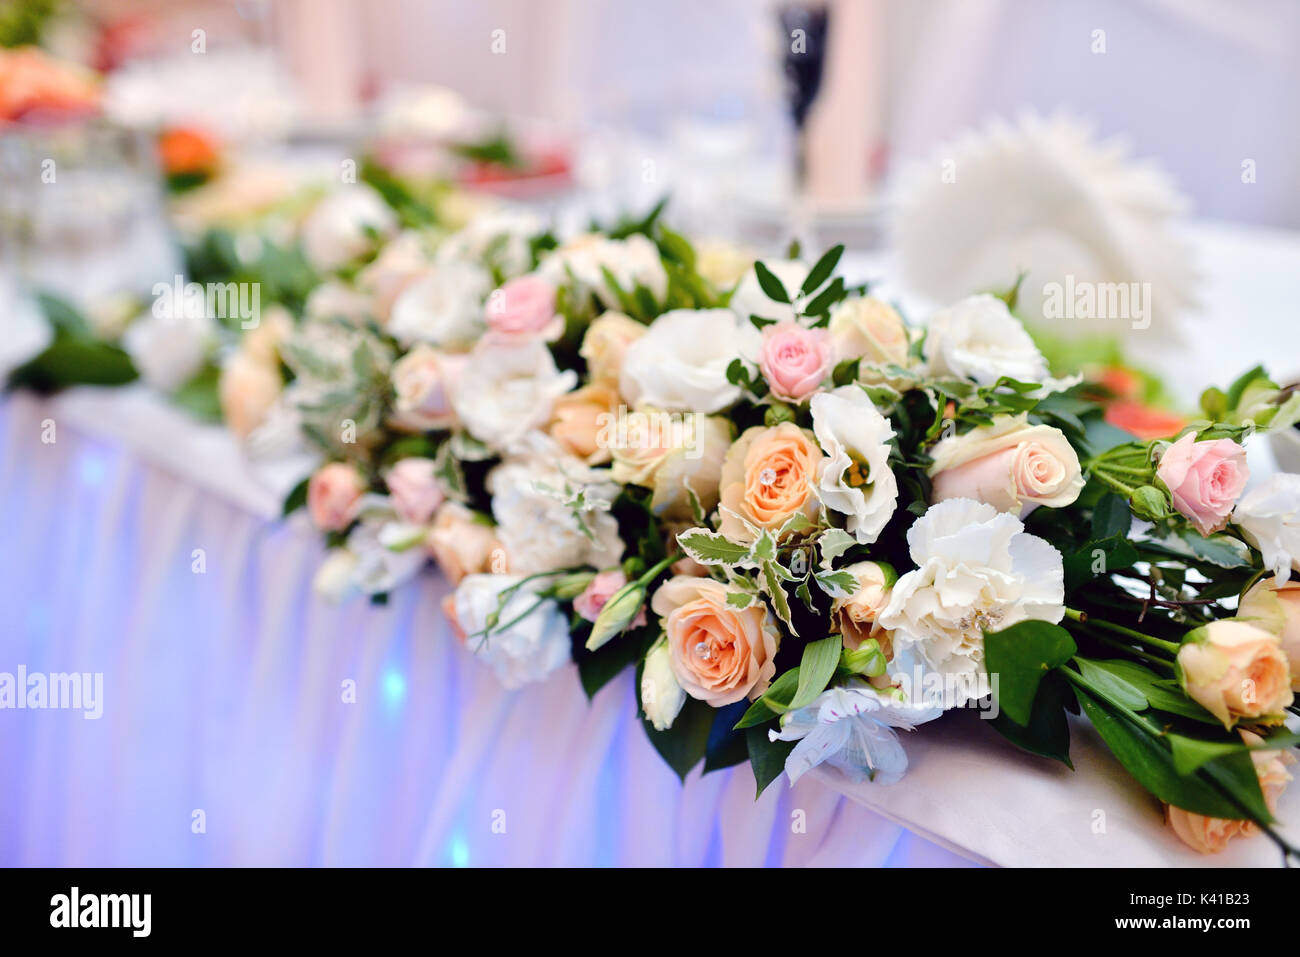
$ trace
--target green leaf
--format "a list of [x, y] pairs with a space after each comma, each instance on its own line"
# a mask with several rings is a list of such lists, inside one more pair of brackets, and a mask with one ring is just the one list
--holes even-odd
[[1013, 721], [1003, 712], [987, 721], [995, 730], [1019, 748], [1027, 752], [1059, 761], [1074, 769], [1069, 757], [1069, 727], [1065, 707], [1067, 691], [1064, 679], [1058, 674], [1049, 674], [1043, 681], [1035, 697], [1029, 722], [1022, 726]]
[[[673, 723], [671, 728], [665, 731], [657, 731], [651, 723], [643, 717], [642, 723], [652, 744], [663, 759], [683, 781], [692, 768], [705, 756], [714, 716], [714, 709], [706, 703], [688, 696], [682, 709]], [[638, 673], [637, 685], [639, 690], [640, 682]], [[640, 710], [644, 717], [644, 707]]]
[[801, 287], [800, 292], [801, 296], [808, 296], [821, 286], [831, 275], [839, 261], [844, 251], [845, 246], [841, 244], [833, 247], [824, 254], [810, 270]]
[[1132, 515], [1126, 499], [1112, 491], [1102, 496], [1093, 508], [1092, 521], [1092, 539], [1102, 540], [1114, 537], [1127, 537], [1132, 523]]
[[1250, 567], [1253, 563], [1250, 549], [1241, 541], [1228, 535], [1218, 534], [1205, 537], [1190, 529], [1182, 533], [1182, 539], [1197, 557], [1223, 568], [1233, 568]]
[[839, 662], [842, 650], [842, 637], [837, 634], [808, 644], [804, 649], [799, 669], [800, 675], [798, 685], [793, 698], [789, 704], [789, 709], [794, 710], [808, 705], [824, 690], [832, 677]]
[[799, 683], [799, 668], [795, 667], [784, 673], [771, 683], [767, 691], [749, 707], [735, 727], [740, 729], [767, 722], [789, 710], [788, 704], [793, 698]]
[[282, 517], [286, 517], [301, 507], [305, 506], [307, 499], [308, 488], [311, 476], [303, 479], [293, 487], [284, 500], [282, 508]]
[[[1122, 670], [1110, 667], [1115, 663], [1110, 661], [1097, 661], [1075, 656], [1074, 661], [1079, 666], [1080, 672], [1094, 692], [1112, 702], [1134, 712], [1144, 711], [1149, 705], [1143, 690], [1125, 677]], [[1118, 662], [1122, 665], [1127, 662]]]
[[90, 385], [113, 386], [129, 383], [138, 378], [138, 374], [128, 354], [118, 347], [90, 339], [84, 339], [57, 333], [55, 338], [43, 352], [11, 372], [8, 380], [9, 388], [26, 388], [43, 393], [50, 393], [72, 385]]
[[1066, 558], [1063, 563], [1067, 593], [1095, 578], [1105, 576], [1113, 572], [1132, 567], [1139, 557], [1137, 550], [1125, 537], [1112, 536], [1106, 539], [1090, 541]]
[[760, 727], [751, 727], [746, 730], [745, 736], [752, 769], [756, 782], [756, 798], [760, 796], [771, 782], [777, 778], [784, 770], [785, 760], [797, 742], [789, 741], [770, 741], [767, 729]]
[[1162, 681], [1144, 689], [1150, 707], [1165, 712], [1198, 721], [1213, 726], [1221, 726], [1221, 721], [1200, 705], [1186, 696], [1176, 682]]
[[829, 568], [835, 559], [841, 556], [850, 548], [857, 544], [856, 539], [850, 534], [842, 529], [834, 528], [829, 528], [818, 537], [817, 544], [822, 557], [822, 564], [824, 568]]
[[834, 368], [832, 375], [832, 383], [835, 387], [839, 387], [850, 384], [858, 377], [860, 358], [850, 358], [839, 362]]
[[748, 560], [751, 554], [751, 545], [733, 542], [720, 533], [701, 529], [693, 529], [678, 536], [677, 543], [691, 558], [701, 564], [735, 566]]
[[573, 654], [583, 688], [589, 700], [604, 686], [631, 665], [643, 659], [657, 636], [657, 627], [643, 627], [624, 635], [619, 640], [607, 642], [595, 651], [589, 651], [584, 647], [574, 647]]
[[788, 598], [782, 584], [782, 578], [778, 571], [779, 566], [775, 561], [769, 560], [761, 563], [762, 586], [772, 603], [773, 609], [778, 617], [790, 631], [792, 635], [798, 635], [793, 623]]
[[762, 261], [755, 261], [754, 268], [761, 289], [769, 299], [785, 304], [789, 304], [791, 299], [782, 282]]
[[846, 598], [852, 596], [856, 588], [857, 583], [853, 574], [844, 570], [833, 572], [819, 572], [814, 576], [818, 584], [825, 593], [833, 598]]
[[999, 632], [986, 633], [984, 638], [986, 670], [995, 687], [999, 706], [1010, 719], [1023, 726], [1030, 721], [1033, 702], [1041, 680], [1048, 672], [1069, 660], [1078, 650], [1069, 633], [1062, 627], [1045, 621], [1032, 620], [1019, 623]]
[[822, 315], [829, 312], [830, 308], [844, 298], [846, 293], [844, 281], [841, 277], [837, 278], [804, 307], [804, 315], [815, 316]]
[[737, 718], [738, 712], [745, 710], [746, 704], [743, 700], [714, 710], [714, 718], [706, 751], [703, 773], [707, 773], [736, 765], [748, 759], [748, 748], [745, 732], [733, 730], [733, 725]]
[[219, 395], [219, 385], [220, 371], [215, 365], [207, 364], [196, 375], [180, 387], [173, 395], [173, 402], [196, 418], [208, 422], [218, 423], [222, 421], [222, 413]]
[[1074, 692], [1080, 706], [1116, 758], [1142, 786], [1160, 800], [1189, 811], [1211, 817], [1239, 820], [1245, 816], [1237, 806], [1201, 778], [1181, 775], [1175, 768], [1171, 754], [1150, 731], [1138, 725], [1106, 703], [1076, 686]]

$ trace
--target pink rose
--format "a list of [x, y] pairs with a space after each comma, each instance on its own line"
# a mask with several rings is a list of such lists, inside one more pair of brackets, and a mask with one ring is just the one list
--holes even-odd
[[801, 401], [815, 391], [830, 371], [832, 360], [832, 350], [825, 331], [806, 329], [791, 320], [764, 329], [759, 365], [773, 395], [787, 401]]
[[435, 463], [429, 458], [410, 457], [399, 461], [387, 473], [385, 480], [398, 515], [408, 523], [422, 525], [428, 522], [445, 497], [435, 477]]
[[[574, 611], [585, 620], [594, 623], [600, 612], [611, 597], [628, 582], [622, 569], [613, 569], [598, 573], [574, 601]], [[631, 628], [643, 627], [647, 621], [644, 606], [629, 626]]]
[[539, 276], [529, 274], [509, 281], [489, 295], [486, 308], [487, 323], [492, 334], [509, 339], [526, 339], [537, 338], [549, 341], [557, 339], [563, 330], [563, 319], [556, 314], [556, 289], [551, 283]]
[[1156, 476], [1169, 489], [1175, 509], [1193, 523], [1202, 536], [1207, 536], [1224, 528], [1231, 512], [1246, 483], [1249, 474], [1244, 449], [1233, 440], [1223, 439], [1198, 442], [1194, 433], [1188, 433], [1167, 448], [1161, 457]]
[[362, 496], [366, 488], [365, 480], [357, 468], [347, 463], [333, 462], [322, 467], [311, 478], [308, 485], [307, 500], [308, 509], [315, 526], [324, 531], [342, 531], [354, 520]]

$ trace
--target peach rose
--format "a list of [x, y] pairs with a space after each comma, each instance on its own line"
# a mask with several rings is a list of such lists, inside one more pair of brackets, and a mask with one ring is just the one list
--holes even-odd
[[759, 367], [774, 396], [787, 401], [799, 402], [813, 393], [831, 371], [832, 360], [830, 346], [825, 331], [818, 329], [805, 329], [796, 322], [788, 321], [764, 328], [759, 360]]
[[1254, 624], [1225, 618], [1197, 628], [1186, 636], [1177, 656], [1178, 673], [1183, 687], [1190, 696], [1230, 729], [1241, 718], [1257, 718], [1282, 712], [1293, 700], [1289, 667], [1277, 636]]
[[761, 528], [776, 530], [798, 511], [813, 519], [817, 513], [818, 501], [813, 492], [813, 484], [824, 454], [807, 432], [790, 421], [774, 427], [755, 426], [745, 431], [727, 453], [722, 468], [720, 484], [721, 519], [720, 531], [733, 541], [748, 542], [757, 538], [745, 522]]
[[[574, 611], [587, 622], [595, 622], [601, 611], [612, 596], [628, 582], [626, 574], [620, 569], [615, 568], [597, 573], [583, 591], [573, 602]], [[628, 627], [637, 628], [645, 626], [647, 617], [643, 606]]]
[[526, 339], [556, 340], [563, 334], [564, 319], [556, 314], [556, 288], [541, 276], [530, 274], [511, 279], [487, 297], [486, 316], [490, 334], [507, 340]]
[[615, 414], [620, 401], [617, 390], [610, 385], [596, 382], [561, 396], [553, 402], [551, 421], [546, 428], [551, 437], [567, 450], [591, 466], [611, 461], [611, 450], [608, 443], [602, 440], [606, 430], [605, 423]]
[[834, 599], [831, 610], [832, 618], [842, 635], [844, 646], [855, 651], [870, 638], [876, 639], [888, 660], [891, 656], [890, 634], [879, 625], [878, 616], [888, 603], [893, 578], [888, 569], [876, 562], [865, 561], [850, 565], [843, 569], [854, 576], [856, 584], [854, 593], [850, 597]]
[[1291, 686], [1293, 691], [1300, 691], [1300, 581], [1290, 580], [1280, 585], [1275, 577], [1257, 582], [1241, 599], [1238, 607], [1237, 618], [1247, 620], [1277, 635], [1283, 652], [1287, 659], [1291, 675]]
[[579, 352], [587, 364], [591, 379], [617, 388], [625, 354], [628, 347], [647, 332], [647, 326], [619, 312], [607, 311], [593, 321], [586, 331]]
[[907, 366], [909, 342], [905, 325], [895, 309], [881, 300], [869, 296], [843, 300], [831, 311], [828, 327], [835, 363], [851, 359], [861, 359], [869, 363]]
[[931, 453], [932, 504], [954, 498], [969, 498], [992, 505], [1000, 511], [1013, 513], [1022, 519], [1040, 505], [1059, 508], [1074, 503], [1085, 484], [1077, 454], [1061, 431], [1048, 425], [1030, 426], [1024, 414], [996, 419], [991, 425], [979, 427], [962, 435], [945, 438], [935, 445]]
[[393, 364], [391, 378], [395, 394], [393, 415], [390, 422], [395, 428], [416, 432], [449, 428], [457, 421], [451, 398], [466, 361], [465, 357], [448, 355], [426, 344], [419, 344]]
[[508, 571], [508, 558], [496, 535], [493, 526], [477, 517], [471, 510], [456, 502], [446, 502], [435, 512], [432, 525], [426, 535], [424, 544], [426, 551], [435, 561], [445, 576], [455, 585], [467, 575], [488, 572], [501, 573]]
[[411, 457], [400, 460], [388, 471], [385, 480], [398, 515], [406, 522], [417, 525], [422, 525], [428, 522], [445, 497], [435, 475], [435, 462], [429, 458]]
[[356, 516], [361, 498], [367, 487], [364, 477], [354, 465], [341, 462], [332, 462], [319, 469], [308, 481], [307, 502], [309, 513], [315, 525], [323, 531], [340, 531], [348, 527]]
[[244, 439], [262, 423], [280, 395], [284, 384], [278, 367], [270, 363], [259, 361], [241, 350], [233, 354], [221, 367], [218, 389], [222, 418], [233, 433]]
[[[1203, 854], [1222, 852], [1233, 837], [1251, 837], [1258, 829], [1252, 821], [1230, 820], [1207, 817], [1172, 806], [1166, 806], [1167, 821], [1178, 837], [1189, 846]], [[1295, 761], [1295, 757], [1285, 750], [1260, 749], [1250, 751], [1266, 806], [1274, 812], [1280, 797], [1291, 777], [1285, 767]], [[1239, 733], [1246, 745], [1256, 748], [1265, 743], [1265, 739], [1243, 728]]]
[[1207, 536], [1224, 528], [1249, 475], [1244, 448], [1228, 438], [1198, 442], [1194, 433], [1188, 433], [1167, 448], [1159, 460], [1156, 476], [1170, 491], [1175, 509], [1193, 523], [1202, 536]]
[[650, 606], [662, 621], [670, 652], [670, 664], [675, 677], [688, 694], [716, 708], [747, 698], [753, 699], [765, 691], [774, 675], [779, 632], [762, 602], [740, 611], [727, 606], [727, 587], [718, 581], [687, 576], [675, 576], [664, 583], [655, 593]]

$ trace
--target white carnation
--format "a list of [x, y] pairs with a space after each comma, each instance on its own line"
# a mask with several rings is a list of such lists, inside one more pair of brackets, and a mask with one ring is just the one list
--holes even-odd
[[956, 707], [977, 696], [984, 670], [984, 630], [997, 631], [1029, 619], [1059, 622], [1064, 614], [1063, 562], [1059, 551], [1042, 539], [1024, 532], [1024, 524], [1016, 517], [970, 499], [955, 498], [933, 505], [908, 531], [909, 552], [917, 568], [905, 574], [895, 584], [888, 604], [879, 617], [880, 626], [892, 632], [896, 664], [914, 655], [931, 671], [960, 678], [961, 686], [951, 690], [950, 701]]
[[[504, 590], [521, 581], [517, 575], [471, 574], [461, 580], [453, 600], [455, 625], [463, 633], [468, 650], [490, 667], [505, 688], [512, 689], [545, 678], [569, 660], [571, 644], [568, 623], [559, 605], [553, 600], [539, 599], [528, 582], [515, 590], [498, 613], [499, 599]], [[489, 634], [483, 635], [490, 615], [496, 615], [497, 626]]]
[[454, 388], [452, 400], [458, 419], [473, 436], [494, 449], [507, 450], [518, 443], [531, 431], [549, 421], [554, 400], [574, 388], [578, 377], [573, 370], [559, 371], [547, 346], [539, 342], [507, 343], [485, 339], [471, 352]]

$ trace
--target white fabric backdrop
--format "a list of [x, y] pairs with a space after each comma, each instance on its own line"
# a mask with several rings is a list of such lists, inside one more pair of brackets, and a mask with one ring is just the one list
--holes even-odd
[[[756, 804], [748, 767], [689, 779], [684, 788], [653, 751], [636, 719], [630, 674], [611, 684], [588, 706], [572, 667], [543, 684], [509, 694], [449, 636], [437, 606], [446, 584], [433, 573], [394, 594], [389, 607], [323, 605], [309, 590], [322, 546], [308, 528], [273, 524], [138, 459], [115, 443], [81, 435], [53, 405], [20, 395], [0, 404], [0, 671], [104, 673], [104, 716], [88, 721], [78, 711], [0, 711], [0, 865], [564, 865], [965, 864], [965, 860], [922, 839], [810, 779], [791, 789], [778, 780]], [[41, 443], [42, 422], [53, 417], [58, 431], [54, 444]], [[342, 701], [345, 680], [356, 681], [356, 704]], [[196, 809], [204, 811], [206, 833], [191, 832]], [[202, 549], [206, 571], [194, 573], [194, 549]]]

